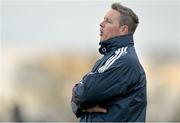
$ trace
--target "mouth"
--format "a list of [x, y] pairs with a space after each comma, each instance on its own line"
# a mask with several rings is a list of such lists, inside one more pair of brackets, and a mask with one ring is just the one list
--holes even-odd
[[103, 32], [101, 28], [100, 30], [100, 34], [98, 35], [102, 36], [103, 34]]

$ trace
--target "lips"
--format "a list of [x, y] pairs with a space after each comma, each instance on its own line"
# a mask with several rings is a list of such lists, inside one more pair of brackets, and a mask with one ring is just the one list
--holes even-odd
[[101, 28], [100, 30], [100, 36], [104, 35], [103, 34], [103, 30]]

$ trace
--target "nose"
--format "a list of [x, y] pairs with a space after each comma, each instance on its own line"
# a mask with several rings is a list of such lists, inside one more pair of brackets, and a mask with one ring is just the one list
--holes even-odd
[[105, 25], [104, 21], [103, 20], [100, 24], [100, 27], [104, 27]]

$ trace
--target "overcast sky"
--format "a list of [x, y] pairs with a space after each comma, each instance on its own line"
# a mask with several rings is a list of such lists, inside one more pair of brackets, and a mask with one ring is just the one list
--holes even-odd
[[[93, 52], [97, 53], [99, 46], [98, 44], [99, 40], [99, 24], [103, 19], [105, 14], [109, 9], [111, 4], [118, 1], [127, 6], [133, 9], [135, 13], [139, 16], [140, 23], [134, 35], [135, 42], [135, 46], [139, 56], [148, 58], [149, 54], [160, 54], [164, 60], [162, 61], [168, 61], [172, 62], [171, 56], [175, 55], [179, 57], [180, 53], [180, 0], [126, 0], [122, 1], [118, 0], [114, 1], [106, 0], [63, 0], [12, 0], [1, 0], [0, 3], [0, 25], [1, 47], [0, 58], [0, 85], [0, 94], [4, 92], [8, 93], [7, 90], [11, 85], [14, 67], [16, 67], [17, 60], [28, 59], [34, 59], [35, 55], [37, 58], [39, 53], [55, 51], [68, 51], [71, 53], [88, 53]], [[162, 62], [156, 59], [160, 56], [157, 56], [150, 59], [155, 59], [161, 63]]]
[[2, 13], [1, 18], [2, 24], [1, 26], [3, 46], [6, 48], [11, 47], [21, 47], [23, 50], [28, 48], [34, 48], [45, 47], [49, 49], [86, 51], [87, 50], [95, 51], [98, 47], [99, 37], [99, 24], [102, 20], [105, 14], [109, 9], [111, 4], [114, 2], [120, 2], [125, 5], [133, 9], [135, 13], [139, 16], [140, 23], [134, 36], [137, 49], [141, 51], [146, 50], [170, 49], [171, 51], [175, 51], [180, 48], [180, 0], [112, 0], [45, 0], [2, 0], [1, 3]]

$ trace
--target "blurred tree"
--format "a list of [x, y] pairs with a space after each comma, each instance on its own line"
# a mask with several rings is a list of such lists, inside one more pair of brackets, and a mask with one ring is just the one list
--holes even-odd
[[88, 72], [88, 68], [89, 70], [91, 65], [95, 60], [95, 57], [83, 56], [80, 55], [76, 56], [71, 56], [65, 55], [67, 56], [51, 55], [45, 55], [45, 57], [43, 56], [33, 62], [31, 61], [22, 62], [16, 66], [17, 68], [15, 71], [16, 75], [14, 76], [16, 77], [15, 86], [14, 86], [17, 94], [17, 98], [19, 102], [19, 104], [23, 105], [23, 112], [26, 117], [26, 121], [78, 121], [72, 113], [70, 105], [71, 94], [71, 90], [74, 84], [79, 81], [80, 77], [84, 72]]

